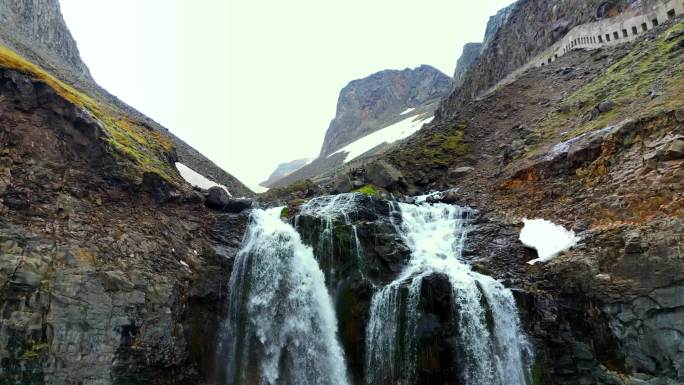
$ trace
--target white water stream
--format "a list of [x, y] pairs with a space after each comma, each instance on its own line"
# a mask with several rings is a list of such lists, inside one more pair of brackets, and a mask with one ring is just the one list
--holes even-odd
[[[460, 258], [467, 232], [467, 211], [455, 206], [438, 203], [430, 204], [418, 199], [416, 205], [400, 203], [392, 206], [401, 213], [402, 223], [396, 227], [413, 254], [410, 263], [397, 279], [377, 292], [372, 299], [370, 320], [367, 330], [366, 380], [368, 384], [413, 385], [416, 376], [417, 342], [415, 337], [419, 312], [420, 293], [423, 279], [430, 275], [440, 273], [448, 277], [453, 293], [454, 311], [458, 313], [458, 331], [459, 345], [463, 352], [463, 379], [467, 385], [526, 385], [528, 380], [529, 359], [532, 355], [528, 341], [521, 329], [512, 293], [496, 280], [473, 271]], [[488, 311], [492, 321], [487, 321]]]
[[224, 328], [228, 362], [226, 384], [234, 385], [348, 385], [344, 356], [337, 338], [337, 323], [332, 304], [325, 285], [324, 277], [310, 247], [305, 246], [294, 228], [280, 219], [281, 208], [254, 211], [230, 279], [230, 294], [229, 315]]

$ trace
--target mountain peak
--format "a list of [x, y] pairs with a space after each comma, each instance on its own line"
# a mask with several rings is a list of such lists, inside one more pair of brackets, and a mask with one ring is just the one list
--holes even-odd
[[359, 138], [371, 133], [378, 128], [383, 127], [380, 123], [410, 108], [415, 108], [429, 101], [442, 98], [448, 94], [451, 88], [451, 78], [433, 67], [424, 64], [413, 69], [407, 68], [403, 70], [385, 70], [374, 73], [365, 78], [351, 81], [341, 91], [338, 100], [336, 114], [327, 131], [320, 155], [325, 156], [330, 154]]

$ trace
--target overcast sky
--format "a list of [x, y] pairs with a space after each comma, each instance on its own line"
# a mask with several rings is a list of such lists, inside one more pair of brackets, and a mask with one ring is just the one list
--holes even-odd
[[315, 157], [319, 152], [326, 128], [334, 115], [339, 90], [350, 81], [384, 69], [402, 69], [428, 63], [451, 76], [464, 43], [482, 40], [488, 17], [513, 0], [463, 0], [348, 0], [344, 1], [300, 0], [60, 0], [65, 19], [78, 44], [83, 59], [98, 83], [126, 102], [162, 124], [253, 189], [271, 173], [278, 163], [304, 157]]

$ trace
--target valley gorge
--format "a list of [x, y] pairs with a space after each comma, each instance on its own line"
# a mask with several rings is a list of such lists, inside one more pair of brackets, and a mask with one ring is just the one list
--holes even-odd
[[[380, 72], [352, 82], [343, 90], [318, 159], [283, 163], [267, 182], [271, 190], [258, 195], [171, 132], [98, 87], [80, 57], [55, 0], [0, 0], [0, 245], [0, 385], [222, 384], [226, 385], [684, 385], [684, 18], [684, 4], [666, 0], [608, 1], [519, 0], [490, 18], [483, 41], [466, 45], [452, 79], [430, 66]], [[597, 46], [578, 46], [542, 64], [535, 60], [577, 27], [600, 21], [622, 36], [643, 19], [649, 23], [631, 38]], [[542, 218], [573, 232], [576, 241], [536, 264], [541, 249], [521, 243], [522, 220]], [[353, 144], [404, 121], [410, 134], [358, 147]], [[182, 171], [179, 162], [215, 186], [200, 186]]]

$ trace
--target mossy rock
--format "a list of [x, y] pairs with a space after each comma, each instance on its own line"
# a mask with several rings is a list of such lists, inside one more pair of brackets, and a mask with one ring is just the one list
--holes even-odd
[[109, 104], [100, 102], [81, 91], [63, 82], [7, 47], [0, 44], [0, 67], [20, 72], [49, 87], [60, 97], [89, 114], [103, 127], [104, 135], [98, 139], [103, 141], [111, 151], [114, 161], [109, 170], [117, 177], [139, 186], [143, 181], [143, 176], [148, 173], [154, 173], [167, 182], [176, 185], [184, 185], [171, 160], [175, 158], [175, 148], [170, 138]]
[[371, 185], [372, 184], [368, 184], [366, 185], [353, 191], [354, 192], [362, 193], [363, 194], [368, 196], [375, 197], [379, 196], [379, 193], [375, 186]]

